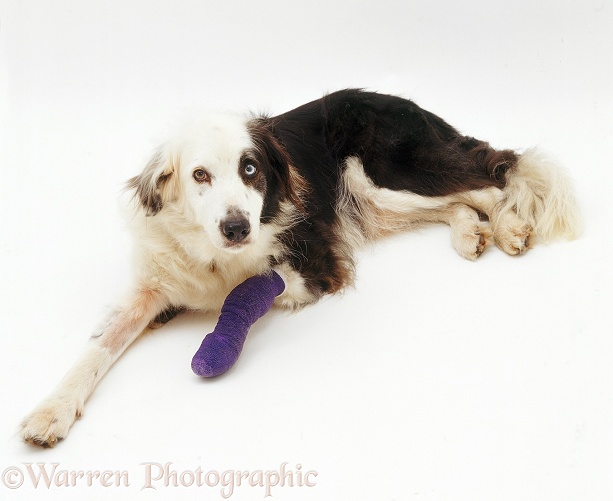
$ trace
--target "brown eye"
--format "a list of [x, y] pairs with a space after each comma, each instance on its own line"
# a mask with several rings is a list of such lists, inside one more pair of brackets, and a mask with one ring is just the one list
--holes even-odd
[[193, 177], [197, 182], [201, 183], [206, 182], [210, 179], [208, 174], [204, 169], [200, 168], [196, 169], [195, 169], [193, 173]]

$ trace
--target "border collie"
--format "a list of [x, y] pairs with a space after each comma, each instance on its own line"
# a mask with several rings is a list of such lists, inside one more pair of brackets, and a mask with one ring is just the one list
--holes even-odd
[[276, 270], [283, 278], [287, 287], [274, 304], [291, 309], [300, 308], [351, 284], [354, 276], [354, 250], [365, 243], [424, 223], [441, 222], [450, 225], [452, 247], [463, 257], [475, 261], [491, 241], [509, 255], [521, 255], [536, 241], [575, 237], [579, 230], [578, 213], [570, 185], [563, 171], [536, 151], [495, 150], [486, 142], [465, 136], [437, 116], [400, 97], [352, 89], [335, 92], [277, 117], [210, 114], [189, 120], [157, 150], [143, 172], [127, 182], [136, 200], [134, 222], [137, 268], [132, 292], [100, 331], [93, 335], [82, 356], [46, 400], [22, 423], [22, 436], [27, 442], [48, 447], [65, 437], [97, 383], [122, 353], [146, 328], [159, 326], [184, 309], [217, 312], [230, 291], [248, 277]]

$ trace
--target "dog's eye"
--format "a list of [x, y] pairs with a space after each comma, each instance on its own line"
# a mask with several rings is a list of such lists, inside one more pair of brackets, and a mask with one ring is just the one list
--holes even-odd
[[257, 169], [255, 165], [254, 165], [250, 163], [244, 166], [244, 174], [248, 177], [253, 177], [257, 173]]
[[207, 182], [210, 178], [208, 174], [204, 169], [200, 168], [196, 169], [195, 169], [193, 173], [193, 177], [196, 181], [200, 183]]

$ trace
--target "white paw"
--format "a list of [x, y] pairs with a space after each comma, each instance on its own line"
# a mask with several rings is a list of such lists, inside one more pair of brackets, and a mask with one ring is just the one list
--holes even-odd
[[530, 239], [533, 231], [530, 225], [514, 214], [508, 213], [501, 217], [497, 222], [494, 232], [494, 238], [496, 243], [502, 250], [511, 255], [518, 255], [524, 253], [530, 246]]
[[486, 225], [477, 223], [473, 223], [460, 229], [452, 228], [452, 244], [456, 251], [463, 257], [470, 260], [476, 260], [484, 251], [492, 234], [490, 228]]
[[83, 404], [79, 404], [68, 397], [52, 397], [44, 402], [31, 414], [22, 422], [21, 431], [23, 439], [28, 443], [45, 447], [54, 447], [58, 441], [66, 437], [70, 428], [76, 419], [81, 416], [83, 408]]

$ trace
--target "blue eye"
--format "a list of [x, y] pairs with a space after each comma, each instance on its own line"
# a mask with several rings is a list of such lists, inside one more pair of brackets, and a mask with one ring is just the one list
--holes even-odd
[[257, 172], [257, 168], [252, 164], [246, 164], [244, 168], [244, 174], [248, 177], [253, 177]]

